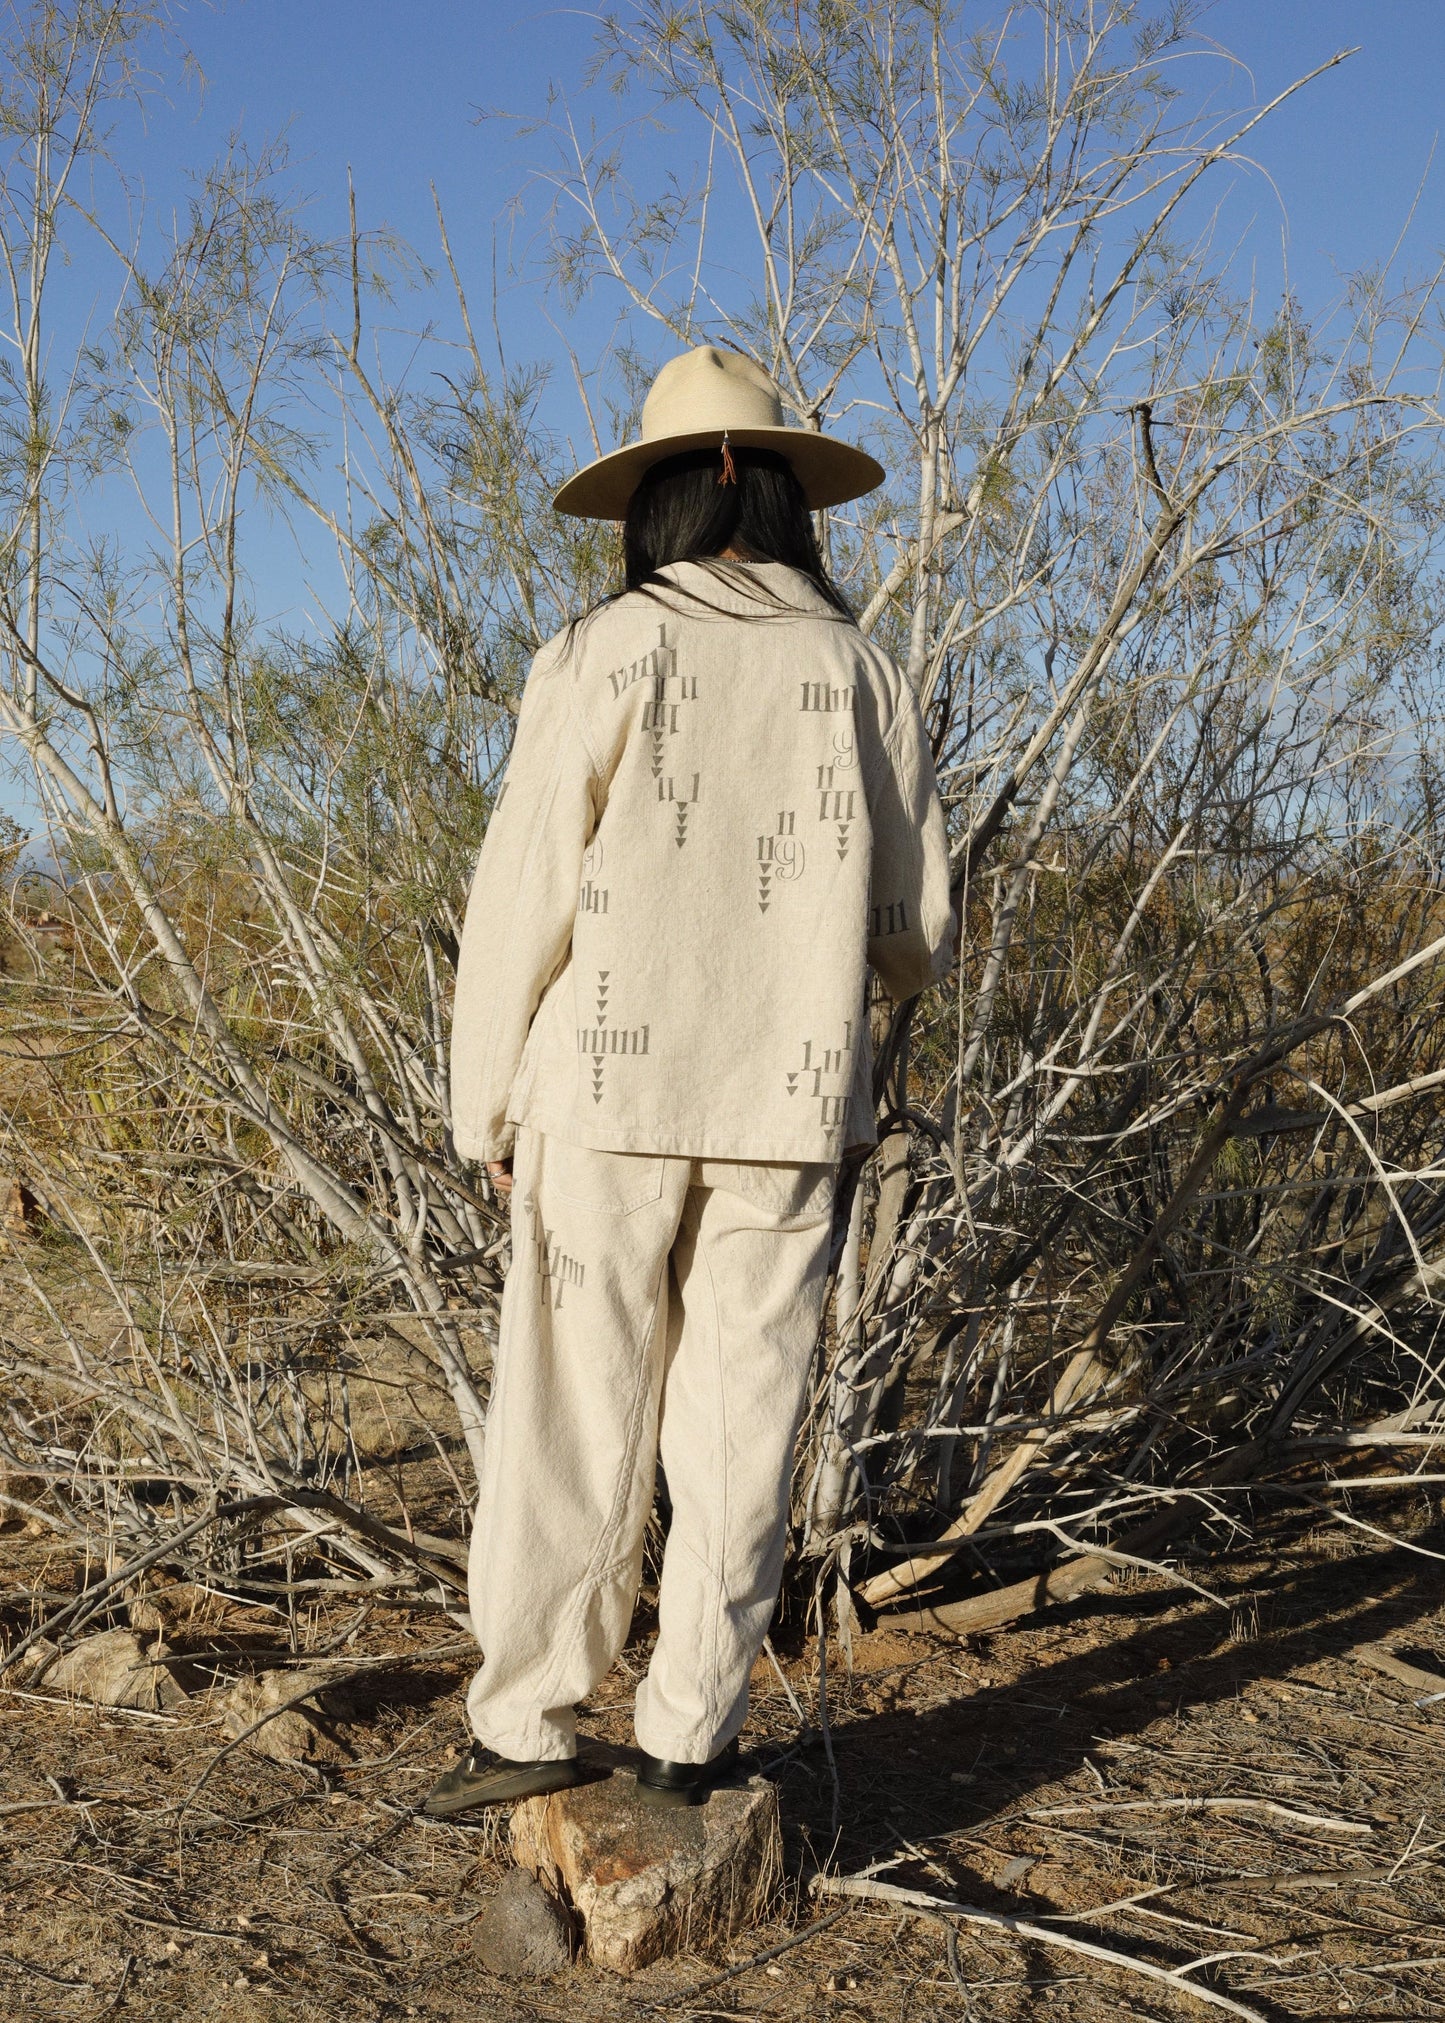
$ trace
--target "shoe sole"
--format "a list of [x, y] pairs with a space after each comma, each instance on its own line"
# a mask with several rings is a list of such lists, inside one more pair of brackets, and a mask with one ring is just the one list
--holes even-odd
[[576, 1786], [582, 1781], [578, 1771], [569, 1764], [559, 1767], [558, 1775], [542, 1772], [516, 1773], [505, 1779], [487, 1780], [487, 1788], [472, 1794], [462, 1793], [439, 1802], [425, 1801], [419, 1809], [423, 1816], [440, 1819], [492, 1805], [513, 1803]]

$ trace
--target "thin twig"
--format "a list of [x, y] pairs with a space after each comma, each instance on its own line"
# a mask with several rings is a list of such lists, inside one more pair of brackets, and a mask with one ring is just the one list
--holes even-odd
[[854, 1877], [815, 1876], [808, 1887], [814, 1895], [859, 1897], [893, 1903], [930, 1914], [948, 1916], [1027, 1938], [1157, 1981], [1178, 1992], [1246, 2019], [1246, 2023], [1268, 2023], [1261, 2013], [1215, 1990], [1185, 1978], [1190, 1969], [1171, 1970], [1019, 1918], [892, 1885]]
[[1239, 1797], [1190, 1797], [1082, 1802], [1030, 1809], [1023, 1816], [1034, 1819], [1142, 1811], [1215, 1812], [1257, 1812], [1296, 1825], [1346, 1834], [1366, 1836], [1375, 1830], [1369, 1824], [1299, 1811], [1265, 1799], [1243, 1796]]
[[689, 2004], [740, 1975], [765, 1964], [802, 1945], [848, 1916], [853, 1907], [847, 1905], [825, 1915], [787, 1939], [731, 1966], [708, 1980], [684, 1991], [666, 1996], [654, 2001], [642, 2001], [634, 1998], [636, 2006], [650, 2010], [660, 2011], [683, 2004]]

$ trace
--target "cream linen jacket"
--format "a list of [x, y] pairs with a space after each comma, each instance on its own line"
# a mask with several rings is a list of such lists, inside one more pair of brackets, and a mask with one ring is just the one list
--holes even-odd
[[834, 1162], [849, 1145], [875, 1142], [865, 983], [870, 962], [895, 998], [918, 992], [948, 967], [953, 933], [944, 824], [918, 703], [895, 662], [828, 606], [806, 577], [780, 564], [673, 564], [667, 590], [626, 593], [541, 649], [525, 686], [503, 789], [493, 810], [471, 888], [460, 954], [452, 1039], [452, 1134], [463, 1158], [507, 1159], [518, 1124], [594, 1149], [761, 1161]]

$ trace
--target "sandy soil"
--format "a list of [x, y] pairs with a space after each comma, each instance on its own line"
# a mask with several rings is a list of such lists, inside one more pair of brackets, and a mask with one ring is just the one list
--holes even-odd
[[[1445, 2017], [1445, 1711], [1351, 1655], [1377, 1641], [1417, 1664], [1445, 1672], [1443, 1565], [1398, 1542], [1445, 1552], [1443, 1528], [1421, 1498], [1355, 1506], [1376, 1531], [1343, 1531], [1312, 1513], [1266, 1515], [1254, 1540], [1189, 1566], [1213, 1598], [1137, 1575], [1071, 1608], [968, 1644], [884, 1626], [828, 1653], [830, 1749], [805, 1738], [776, 1674], [761, 1665], [745, 1745], [780, 1785], [792, 1882], [773, 1922], [710, 1956], [668, 1960], [626, 1983], [584, 1967], [527, 1987], [490, 1979], [475, 1961], [468, 1926], [507, 1862], [503, 1827], [426, 1824], [409, 1809], [460, 1745], [465, 1659], [428, 1659], [457, 1632], [398, 1615], [337, 1613], [314, 1632], [347, 1659], [396, 1653], [397, 1669], [372, 1673], [336, 1768], [279, 1764], [224, 1744], [217, 1695], [242, 1671], [289, 1661], [270, 1616], [209, 1597], [170, 1596], [171, 1643], [189, 1656], [191, 1696], [174, 1714], [145, 1718], [9, 1689], [0, 1694], [0, 1996], [7, 2016], [30, 2019], [383, 2019], [806, 2016], [810, 2023], [1217, 2016], [1186, 1992], [1032, 1938], [963, 1923], [950, 1969], [946, 1922], [891, 1903], [819, 1903], [805, 1878], [872, 1867], [879, 1880], [1011, 1915], [1165, 1969], [1210, 1959], [1193, 1977], [1268, 2019]], [[64, 1594], [78, 1573], [38, 1539], [0, 1537], [0, 1618], [10, 1635], [28, 1619], [33, 1589]], [[649, 1642], [645, 1609], [631, 1647], [584, 1716], [590, 1739], [626, 1746], [630, 1694]], [[817, 1728], [816, 1647], [781, 1634], [788, 1684]]]

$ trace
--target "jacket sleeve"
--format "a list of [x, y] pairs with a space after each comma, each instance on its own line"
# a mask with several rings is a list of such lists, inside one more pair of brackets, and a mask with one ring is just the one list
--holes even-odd
[[511, 1156], [516, 1132], [505, 1115], [531, 1022], [547, 987], [569, 955], [583, 856], [594, 824], [597, 771], [572, 700], [570, 672], [539, 656], [525, 685], [506, 774], [486, 830], [469, 897], [459, 956], [451, 1042], [452, 1131], [456, 1150], [466, 1160], [501, 1160]]
[[950, 900], [947, 838], [932, 758], [918, 702], [908, 682], [900, 676], [898, 707], [884, 744], [884, 758], [872, 805], [873, 853], [867, 958], [891, 996], [901, 1002], [947, 974], [955, 949], [955, 923]]

